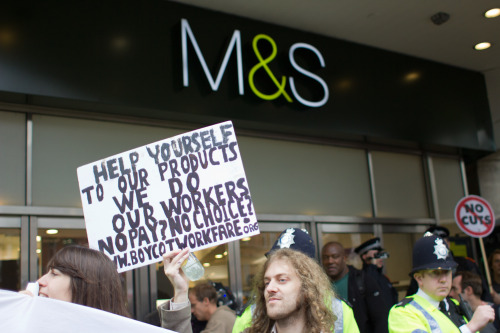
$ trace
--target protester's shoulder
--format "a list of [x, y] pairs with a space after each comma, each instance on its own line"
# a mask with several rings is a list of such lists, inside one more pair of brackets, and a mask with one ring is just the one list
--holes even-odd
[[227, 306], [221, 306], [217, 309], [216, 313], [219, 313], [220, 315], [233, 317], [236, 318], [236, 316], [235, 311], [231, 309]]
[[213, 314], [207, 324], [206, 328], [201, 333], [213, 333], [232, 332], [233, 330], [236, 317], [233, 310], [232, 310], [226, 306], [219, 306]]

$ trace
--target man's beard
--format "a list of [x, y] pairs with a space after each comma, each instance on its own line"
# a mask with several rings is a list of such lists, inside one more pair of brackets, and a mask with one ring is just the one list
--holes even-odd
[[285, 310], [283, 305], [278, 308], [275, 308], [271, 310], [271, 314], [269, 308], [267, 311], [269, 318], [276, 321], [276, 320], [280, 320], [288, 318], [293, 318], [297, 315], [296, 314], [303, 310], [303, 297], [301, 296], [296, 300], [295, 307], [291, 309], [287, 308]]

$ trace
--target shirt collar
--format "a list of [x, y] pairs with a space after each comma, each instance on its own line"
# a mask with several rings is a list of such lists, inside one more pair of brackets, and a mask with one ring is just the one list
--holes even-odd
[[423, 298], [429, 302], [432, 305], [436, 308], [439, 308], [439, 301], [437, 301], [432, 298], [428, 295], [422, 290], [419, 288], [416, 294], [417, 295]]

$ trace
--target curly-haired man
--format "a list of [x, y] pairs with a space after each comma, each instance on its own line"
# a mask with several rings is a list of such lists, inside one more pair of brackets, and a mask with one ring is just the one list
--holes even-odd
[[303, 253], [285, 248], [271, 252], [261, 272], [256, 278], [256, 284], [254, 289], [255, 299], [255, 309], [252, 320], [252, 326], [244, 331], [250, 333], [281, 333], [294, 332], [327, 333], [333, 331], [336, 318], [331, 309], [331, 300], [334, 295], [328, 278], [317, 262]]

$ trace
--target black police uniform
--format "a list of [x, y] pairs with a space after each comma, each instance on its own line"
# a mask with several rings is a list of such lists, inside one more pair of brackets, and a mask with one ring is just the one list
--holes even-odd
[[[376, 265], [363, 263], [363, 270], [365, 274], [369, 276], [375, 280], [377, 284], [383, 301], [387, 310], [387, 316], [391, 307], [398, 302], [398, 294], [396, 290], [393, 286], [389, 279], [383, 274], [382, 269], [377, 267]], [[355, 249], [355, 252], [361, 256], [365, 253], [371, 250], [384, 251], [384, 250], [381, 246], [380, 239], [379, 237], [375, 237], [363, 243]]]
[[383, 300], [377, 282], [363, 271], [348, 265], [349, 274], [348, 277], [348, 300], [352, 308], [360, 333], [387, 333], [388, 330], [387, 321], [390, 305], [388, 309]]

